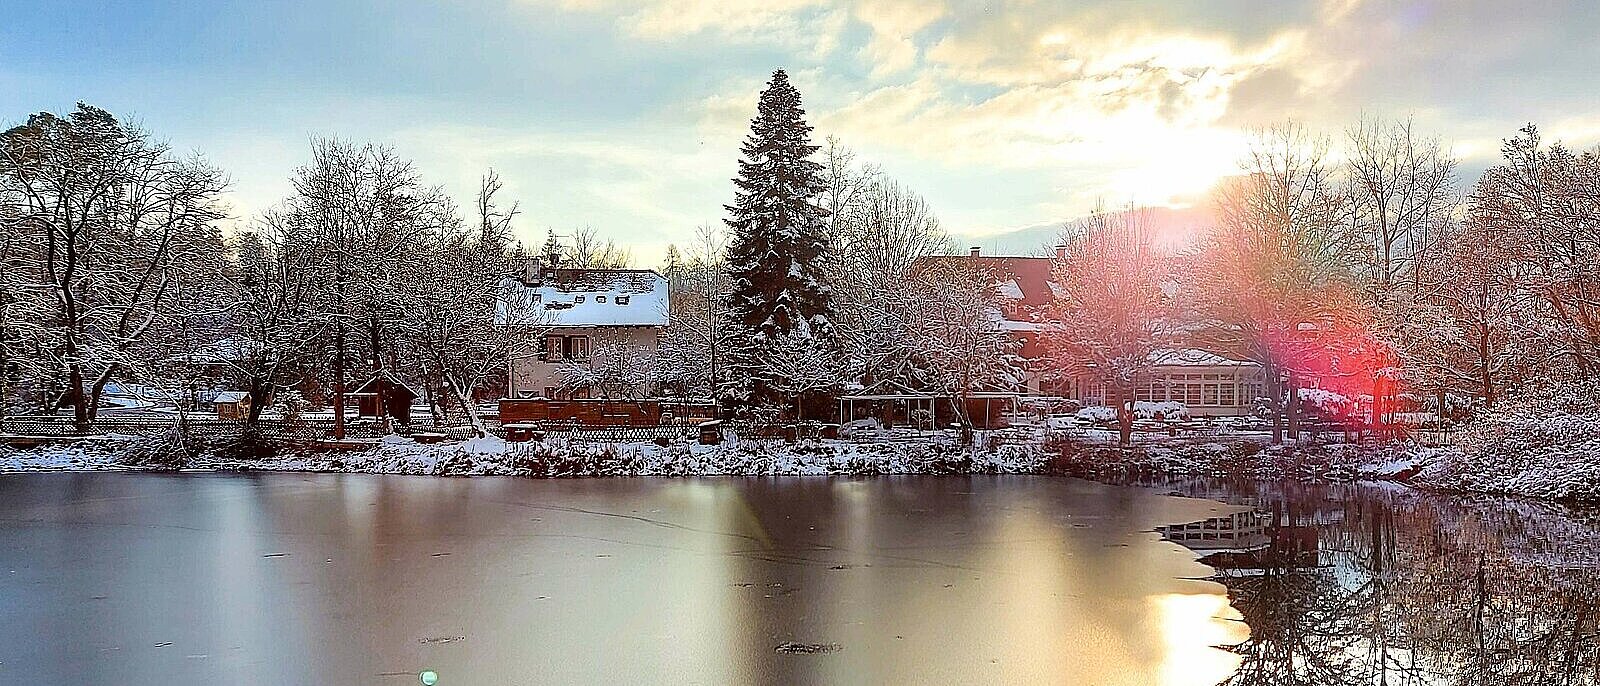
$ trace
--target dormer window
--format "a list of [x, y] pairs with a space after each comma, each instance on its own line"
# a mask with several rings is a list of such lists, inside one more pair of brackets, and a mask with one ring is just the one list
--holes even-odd
[[575, 296], [574, 302], [580, 304], [585, 302], [586, 296], [583, 294], [579, 294]]
[[615, 297], [615, 303], [618, 305], [627, 305], [631, 296], [624, 295], [620, 295]]
[[597, 295], [595, 299], [596, 303], [606, 303], [606, 295]]

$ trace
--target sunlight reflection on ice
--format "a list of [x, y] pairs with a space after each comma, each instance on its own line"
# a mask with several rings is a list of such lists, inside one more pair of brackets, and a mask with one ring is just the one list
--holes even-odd
[[1206, 594], [1175, 594], [1152, 596], [1149, 600], [1154, 605], [1165, 646], [1165, 655], [1159, 671], [1161, 684], [1168, 686], [1201, 684], [1212, 685], [1224, 680], [1239, 667], [1241, 660], [1238, 656], [1212, 646], [1235, 644], [1247, 639], [1249, 631], [1238, 611], [1231, 606], [1225, 596]]

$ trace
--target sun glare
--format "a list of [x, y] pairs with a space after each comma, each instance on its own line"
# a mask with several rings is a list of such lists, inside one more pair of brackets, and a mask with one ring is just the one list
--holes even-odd
[[1214, 646], [1236, 644], [1248, 638], [1249, 632], [1240, 615], [1228, 602], [1226, 596], [1207, 594], [1180, 594], [1174, 593], [1150, 597], [1165, 647], [1165, 656], [1159, 669], [1160, 683], [1164, 686], [1215, 684], [1234, 672], [1241, 662], [1239, 657]]

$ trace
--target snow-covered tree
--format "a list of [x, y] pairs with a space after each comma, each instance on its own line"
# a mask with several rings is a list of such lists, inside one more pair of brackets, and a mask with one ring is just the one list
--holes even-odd
[[726, 207], [731, 216], [726, 221], [732, 233], [728, 257], [731, 288], [727, 306], [730, 323], [742, 333], [734, 362], [742, 378], [736, 380], [736, 394], [753, 390], [745, 383], [753, 371], [755, 349], [775, 337], [797, 331], [824, 334], [829, 329], [829, 292], [823, 281], [822, 262], [827, 246], [827, 212], [817, 201], [826, 188], [821, 165], [810, 158], [819, 148], [810, 142], [811, 126], [805, 122], [800, 95], [780, 69], [760, 96], [758, 111], [742, 149], [734, 203]]
[[1119, 212], [1098, 211], [1067, 229], [1063, 239], [1066, 257], [1057, 264], [1051, 281], [1056, 297], [1049, 309], [1043, 337], [1050, 352], [1051, 366], [1064, 375], [1092, 379], [1103, 384], [1117, 409], [1122, 444], [1127, 444], [1131, 438], [1135, 381], [1150, 370], [1175, 344], [1178, 326], [1173, 297], [1164, 287], [1171, 264], [1159, 251], [1140, 211], [1131, 207]]
[[603, 399], [632, 400], [642, 397], [650, 391], [655, 382], [656, 361], [654, 349], [637, 343], [627, 338], [600, 336], [593, 342], [588, 359], [565, 361], [558, 370], [562, 390], [569, 391], [587, 390]]
[[760, 349], [762, 364], [761, 373], [769, 388], [786, 396], [794, 410], [796, 420], [804, 420], [803, 401], [807, 393], [835, 389], [840, 385], [842, 373], [837, 357], [824, 340], [798, 332], [791, 332], [765, 342]]
[[1022, 381], [1024, 374], [1023, 362], [1018, 354], [1019, 342], [1004, 328], [1000, 297], [997, 289], [1001, 276], [969, 261], [958, 258], [929, 260], [919, 267], [905, 289], [915, 296], [908, 299], [907, 325], [915, 352], [910, 373], [917, 386], [938, 395], [953, 398], [956, 412], [964, 428], [970, 429], [972, 422], [965, 412], [969, 397], [974, 393], [1014, 386]]
[[1549, 332], [1557, 358], [1585, 376], [1600, 375], [1600, 150], [1577, 154], [1558, 144], [1544, 146], [1537, 128], [1530, 124], [1502, 145], [1502, 163], [1487, 169], [1469, 195], [1469, 216], [1485, 230], [1510, 237], [1515, 249], [1513, 256], [1519, 269], [1528, 276], [1527, 289], [1540, 301], [1542, 314], [1551, 324]]
[[263, 410], [281, 391], [316, 373], [317, 343], [323, 339], [328, 322], [316, 312], [317, 285], [332, 268], [293, 214], [280, 207], [266, 211], [251, 229], [230, 239], [233, 265], [226, 270], [228, 295], [228, 349], [223, 356], [253, 400], [246, 422], [254, 425]]
[[[0, 135], [0, 197], [11, 256], [4, 269], [11, 273], [5, 329], [12, 344], [7, 348], [35, 357], [28, 365], [45, 374], [47, 410], [70, 405], [77, 429], [87, 431], [107, 383], [139, 362], [152, 359], [151, 334], [167, 328], [169, 318], [190, 303], [178, 287], [180, 274], [198, 288], [198, 280], [217, 273], [188, 260], [218, 249], [221, 239], [213, 224], [222, 216], [218, 198], [225, 184], [222, 174], [198, 158], [181, 159], [140, 129], [126, 125], [104, 110], [81, 104], [65, 118], [42, 112]], [[19, 320], [11, 313], [33, 311], [38, 319]], [[21, 293], [14, 287], [21, 282], [29, 285]]]
[[1533, 369], [1545, 358], [1550, 325], [1538, 316], [1538, 300], [1528, 287], [1528, 273], [1517, 265], [1513, 236], [1491, 230], [1471, 219], [1452, 235], [1436, 260], [1419, 267], [1426, 289], [1412, 308], [1401, 330], [1401, 349], [1408, 379], [1418, 390], [1481, 397], [1486, 404], [1493, 404], [1505, 388], [1532, 375]]
[[616, 244], [612, 239], [601, 239], [597, 231], [591, 227], [584, 227], [573, 232], [569, 242], [561, 247], [561, 266], [568, 268], [587, 269], [618, 269], [631, 267], [633, 260], [629, 250]]
[[286, 202], [298, 225], [311, 236], [322, 262], [330, 266], [328, 274], [317, 282], [316, 311], [333, 336], [321, 346], [331, 358], [337, 436], [342, 431], [344, 390], [351, 377], [377, 376], [404, 352], [394, 345], [403, 341], [413, 313], [406, 299], [430, 255], [428, 245], [458, 220], [453, 206], [437, 187], [424, 186], [413, 165], [385, 147], [323, 138], [313, 142], [311, 162], [298, 170], [293, 180], [295, 192]]
[[1348, 199], [1354, 248], [1352, 254], [1357, 277], [1366, 283], [1374, 306], [1385, 307], [1397, 306], [1398, 290], [1413, 293], [1421, 288], [1419, 269], [1426, 267], [1429, 259], [1437, 259], [1459, 198], [1454, 182], [1456, 163], [1436, 140], [1419, 137], [1409, 120], [1391, 123], [1365, 118], [1346, 132], [1345, 194]]
[[908, 339], [906, 307], [910, 306], [905, 287], [914, 263], [925, 257], [950, 253], [952, 242], [925, 199], [882, 174], [874, 165], [858, 163], [854, 152], [832, 136], [827, 140], [825, 176], [829, 185], [823, 199], [829, 213], [831, 243], [824, 262], [826, 279], [833, 296], [832, 325], [840, 349], [850, 351], [844, 362], [851, 377], [893, 378], [900, 381], [913, 348]]
[[1208, 348], [1234, 351], [1261, 366], [1273, 408], [1275, 441], [1282, 440], [1285, 397], [1293, 435], [1298, 376], [1308, 371], [1300, 365], [1312, 353], [1301, 332], [1338, 320], [1358, 318], [1365, 313], [1350, 290], [1348, 270], [1351, 241], [1345, 225], [1345, 200], [1333, 181], [1333, 168], [1326, 162], [1326, 142], [1310, 135], [1300, 125], [1290, 124], [1263, 131], [1241, 164], [1245, 175], [1224, 181], [1216, 196], [1218, 222], [1205, 236], [1191, 268], [1182, 272], [1195, 313], [1194, 336]]
[[731, 326], [725, 309], [731, 283], [726, 265], [727, 232], [714, 225], [697, 226], [695, 241], [689, 244], [687, 254], [675, 265], [670, 265], [664, 276], [668, 279], [670, 296], [669, 325], [663, 333], [657, 362], [658, 381], [681, 396], [703, 393], [709, 398], [724, 376]]
[[479, 392], [508, 371], [512, 360], [534, 354], [547, 321], [541, 309], [521, 295], [521, 286], [509, 276], [514, 268], [511, 256], [512, 233], [511, 222], [517, 213], [515, 204], [505, 209], [496, 198], [503, 185], [492, 170], [485, 175], [476, 200], [479, 215], [477, 226], [469, 228], [449, 222], [424, 235], [425, 249], [401, 300], [407, 313], [403, 328], [408, 349], [425, 372], [430, 388], [443, 391], [464, 414], [480, 438], [488, 433], [477, 408]]

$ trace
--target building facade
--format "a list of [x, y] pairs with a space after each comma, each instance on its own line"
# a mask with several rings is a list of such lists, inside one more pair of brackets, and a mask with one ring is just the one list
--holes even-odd
[[[1252, 413], [1258, 398], [1263, 397], [1264, 380], [1260, 366], [1252, 362], [1231, 358], [1201, 349], [1181, 349], [1159, 352], [1155, 357], [1157, 361], [1150, 371], [1135, 380], [1134, 400], [1153, 402], [1173, 401], [1185, 404], [1191, 416], [1243, 416]], [[1073, 379], [1064, 384], [1061, 395], [1078, 401], [1085, 406], [1107, 405], [1107, 390], [1103, 384], [1082, 379]]]
[[538, 339], [527, 354], [515, 356], [509, 363], [507, 397], [561, 399], [646, 397], [655, 391], [648, 378], [663, 330], [668, 322], [668, 285], [666, 279], [652, 270], [548, 268], [538, 259], [528, 261], [520, 277], [508, 280], [499, 316], [500, 324], [515, 327]]

